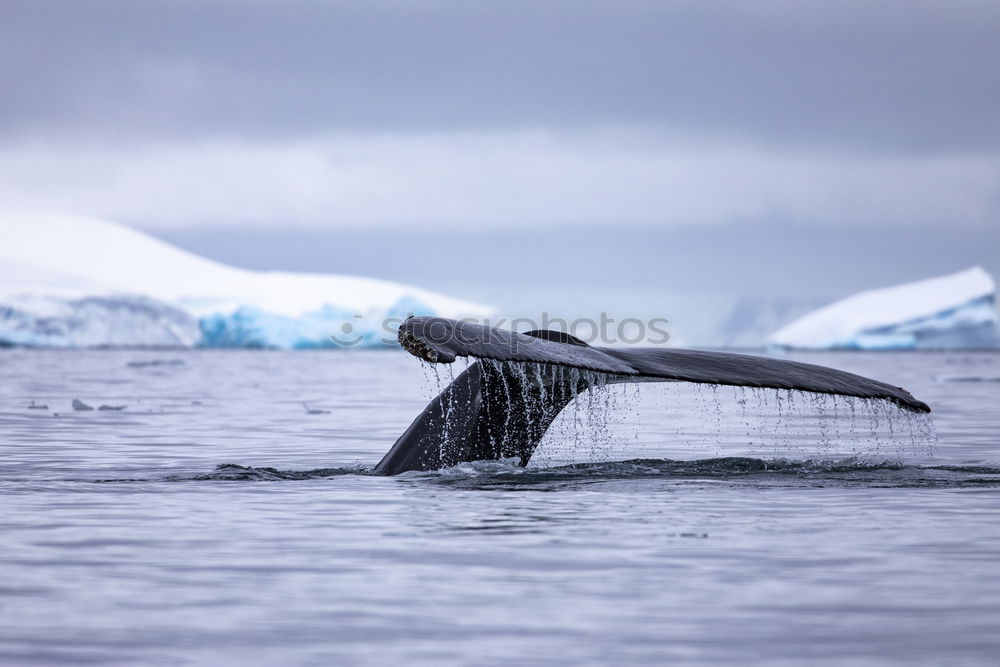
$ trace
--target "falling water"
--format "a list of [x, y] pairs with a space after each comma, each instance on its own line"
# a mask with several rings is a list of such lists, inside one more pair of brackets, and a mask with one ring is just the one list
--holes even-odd
[[[517, 451], [516, 404], [529, 405], [527, 413], [550, 425], [531, 460], [533, 466], [645, 458], [685, 459], [736, 456], [827, 461], [853, 460], [863, 462], [933, 460], [936, 443], [932, 420], [926, 415], [912, 413], [882, 400], [808, 393], [795, 390], [735, 387], [730, 391], [712, 384], [616, 382], [616, 376], [589, 370], [540, 363], [482, 360], [488, 391], [497, 392], [504, 410], [501, 433], [492, 434], [495, 452]], [[441, 456], [446, 460], [453, 442], [455, 416], [463, 414], [472, 406], [458, 405], [453, 392], [446, 392], [441, 405]], [[449, 365], [425, 364], [425, 388], [440, 394], [468, 364], [455, 371]], [[644, 431], [640, 417], [644, 411], [669, 409], [673, 421], [670, 432]], [[553, 401], [569, 386], [583, 389], [558, 415]]]

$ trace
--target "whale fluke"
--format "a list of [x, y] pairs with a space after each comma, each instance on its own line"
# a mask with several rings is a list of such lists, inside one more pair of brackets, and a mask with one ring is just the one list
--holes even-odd
[[[607, 383], [672, 381], [805, 391], [890, 401], [901, 408], [922, 414], [931, 409], [904, 389], [854, 374], [812, 364], [749, 355], [699, 350], [659, 348], [599, 348], [562, 332], [540, 331], [521, 334], [471, 323], [431, 317], [410, 317], [400, 327], [398, 336], [401, 346], [414, 355], [431, 363], [452, 363], [460, 356], [480, 359], [459, 376], [427, 406], [375, 468], [376, 473], [395, 474], [409, 470], [432, 470], [465, 461], [518, 457], [524, 466], [555, 417], [576, 395], [592, 386], [595, 373], [566, 373], [567, 368], [600, 373]], [[496, 362], [535, 362], [535, 373], [515, 372], [510, 365]]]

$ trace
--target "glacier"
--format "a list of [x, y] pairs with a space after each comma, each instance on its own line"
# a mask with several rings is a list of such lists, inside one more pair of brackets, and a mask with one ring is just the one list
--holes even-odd
[[493, 314], [493, 307], [394, 282], [344, 275], [249, 270], [225, 265], [179, 249], [124, 225], [88, 217], [35, 212], [1, 212], [0, 217], [0, 345], [60, 347], [126, 346], [303, 348], [368, 347], [394, 343], [395, 328], [408, 314], [482, 318]]
[[768, 339], [769, 347], [781, 349], [845, 349], [868, 350], [994, 348], [1000, 345], [1000, 327], [996, 305], [996, 288], [994, 279], [980, 267], [974, 267], [960, 272], [896, 286], [866, 291], [843, 299], [807, 314], [775, 332]]

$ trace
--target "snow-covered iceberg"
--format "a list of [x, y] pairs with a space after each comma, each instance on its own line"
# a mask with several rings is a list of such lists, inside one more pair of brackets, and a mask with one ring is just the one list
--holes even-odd
[[0, 213], [0, 344], [72, 347], [87, 346], [205, 346], [298, 348], [378, 345], [394, 336], [394, 326], [410, 313], [454, 318], [490, 316], [492, 307], [393, 282], [351, 276], [252, 271], [221, 264], [179, 249], [126, 226], [91, 218], [37, 213]]
[[996, 286], [992, 277], [979, 266], [960, 272], [907, 284], [863, 292], [841, 300], [807, 314], [769, 336], [770, 345], [781, 348], [809, 349], [944, 349], [996, 347], [1000, 341], [1000, 329], [995, 301]]

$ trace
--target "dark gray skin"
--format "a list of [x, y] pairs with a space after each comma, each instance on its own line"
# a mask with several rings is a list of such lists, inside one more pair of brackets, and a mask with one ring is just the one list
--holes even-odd
[[567, 380], [553, 365], [539, 368], [540, 379], [533, 376], [523, 377], [492, 365], [477, 362], [462, 373], [424, 409], [375, 468], [375, 473], [392, 475], [411, 470], [433, 470], [469, 461], [519, 457], [521, 466], [527, 464], [535, 448], [556, 416], [579, 393], [589, 387], [586, 379]]
[[889, 401], [902, 409], [925, 414], [930, 408], [899, 387], [825, 367], [764, 357], [708, 351], [661, 348], [596, 348], [561, 332], [540, 331], [521, 334], [440, 318], [409, 318], [399, 329], [400, 344], [414, 355], [433, 363], [453, 363], [459, 355], [499, 361], [536, 362], [531, 373], [517, 372], [511, 364], [474, 363], [426, 407], [373, 470], [377, 474], [393, 475], [412, 470], [434, 470], [463, 462], [517, 457], [524, 467], [555, 417], [580, 393], [589, 388], [591, 375], [566, 371], [576, 369], [600, 372], [604, 383], [682, 381], [711, 384], [798, 390]]

